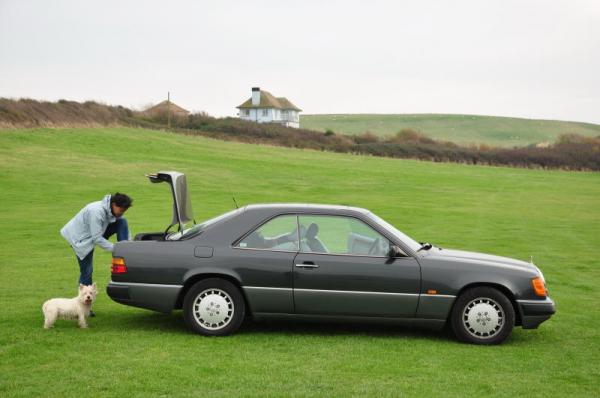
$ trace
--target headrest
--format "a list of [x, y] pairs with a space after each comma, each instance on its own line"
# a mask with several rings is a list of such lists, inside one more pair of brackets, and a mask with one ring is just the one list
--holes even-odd
[[316, 223], [311, 223], [307, 230], [306, 234], [306, 238], [310, 240], [314, 239], [317, 236], [319, 229]]

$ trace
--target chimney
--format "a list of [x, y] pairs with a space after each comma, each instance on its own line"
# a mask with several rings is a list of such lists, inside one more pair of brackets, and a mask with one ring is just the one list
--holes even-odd
[[260, 89], [259, 87], [253, 87], [252, 90], [252, 105], [254, 106], [258, 106], [260, 103], [260, 98], [261, 94]]

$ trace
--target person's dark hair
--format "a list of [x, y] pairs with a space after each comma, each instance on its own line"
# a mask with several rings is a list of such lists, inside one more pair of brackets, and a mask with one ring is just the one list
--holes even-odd
[[133, 199], [131, 199], [128, 195], [124, 194], [118, 192], [112, 195], [111, 196], [110, 203], [123, 208], [127, 209], [132, 206]]

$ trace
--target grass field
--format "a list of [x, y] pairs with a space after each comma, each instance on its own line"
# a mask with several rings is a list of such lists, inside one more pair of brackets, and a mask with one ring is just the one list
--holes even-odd
[[367, 131], [379, 135], [393, 135], [403, 129], [412, 129], [435, 139], [450, 141], [460, 144], [478, 144], [482, 143], [498, 146], [510, 147], [515, 146], [525, 146], [533, 143], [548, 142], [553, 143], [559, 135], [572, 133], [587, 136], [600, 136], [600, 125], [576, 122], [486, 116], [464, 115], [429, 114], [330, 114], [324, 115], [301, 115], [301, 127], [321, 131], [331, 130], [337, 133], [348, 134], [360, 134]]
[[[0, 241], [0, 397], [57, 396], [328, 396], [516, 396], [587, 397], [600, 395], [600, 306], [598, 248], [600, 244], [600, 173], [575, 173], [418, 162], [249, 145], [145, 130], [107, 129], [0, 131], [0, 224], [4, 235]], [[150, 184], [143, 174], [164, 169], [186, 172], [197, 219], [206, 219], [232, 208], [231, 192], [239, 203], [298, 201], [355, 205], [368, 208], [413, 237], [447, 247], [498, 254], [528, 260], [531, 254], [544, 272], [559, 313], [535, 331], [517, 328], [502, 346], [485, 347], [460, 344], [448, 335], [403, 327], [347, 324], [249, 323], [237, 334], [226, 338], [206, 338], [190, 334], [184, 326], [180, 312], [166, 315], [115, 304], [103, 292], [110, 278], [110, 255], [98, 249], [95, 256], [95, 278], [101, 289], [89, 330], [79, 330], [73, 322], [59, 321], [53, 330], [42, 330], [41, 304], [50, 297], [73, 297], [79, 273], [73, 252], [58, 234], [63, 224], [87, 203], [118, 190], [134, 197], [134, 205], [126, 215], [134, 232], [161, 230], [170, 220], [170, 194], [166, 186]]]

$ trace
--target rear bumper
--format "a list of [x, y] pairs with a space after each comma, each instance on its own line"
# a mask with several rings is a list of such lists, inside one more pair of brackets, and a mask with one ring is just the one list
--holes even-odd
[[549, 319], [556, 311], [555, 302], [547, 296], [544, 300], [517, 300], [522, 322], [522, 327], [525, 329], [535, 329], [543, 322]]
[[142, 283], [120, 282], [111, 281], [108, 285], [106, 290], [109, 297], [114, 301], [121, 304], [143, 308], [161, 312], [169, 313], [173, 310], [180, 292], [183, 286], [179, 285], [148, 284]]

